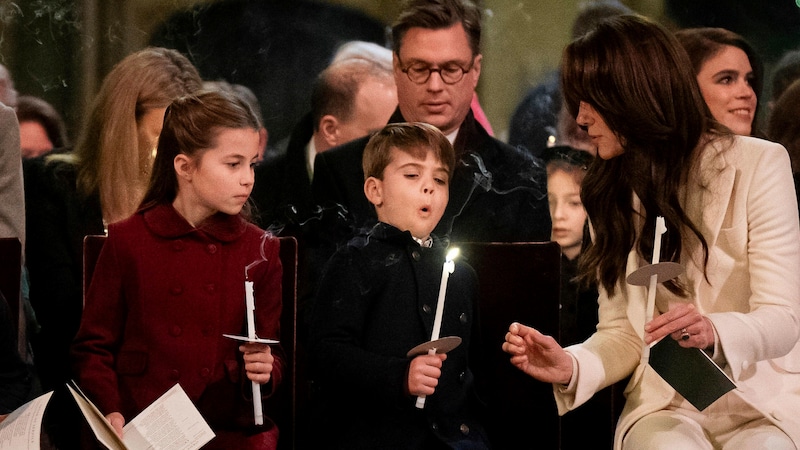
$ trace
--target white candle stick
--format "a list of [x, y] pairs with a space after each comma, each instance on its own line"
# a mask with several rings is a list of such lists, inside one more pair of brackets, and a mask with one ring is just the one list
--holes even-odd
[[[657, 216], [656, 221], [653, 252], [652, 261], [652, 265], [657, 265], [660, 261], [661, 240], [662, 236], [667, 230], [663, 216]], [[658, 274], [654, 274], [650, 276], [648, 291], [648, 295], [646, 309], [645, 323], [652, 320], [655, 308], [655, 301], [656, 287], [658, 278]], [[650, 345], [644, 344], [641, 359], [644, 363], [649, 359], [650, 349]]]
[[252, 339], [256, 339], [255, 327], [254, 312], [255, 308], [254, 299], [254, 291], [253, 287], [254, 283], [251, 281], [245, 281], [246, 303], [246, 310], [247, 324], [248, 338]]
[[[249, 339], [256, 339], [256, 333], [254, 316], [255, 304], [254, 300], [253, 281], [245, 281], [246, 306], [247, 322], [247, 331]], [[255, 425], [263, 425], [263, 415], [260, 384], [252, 380], [252, 389]]]
[[[452, 248], [447, 254], [443, 267], [436, 310], [431, 337], [431, 341], [439, 340], [447, 286], [449, 275], [454, 272], [454, 259], [459, 255], [459, 248]], [[422, 395], [417, 397], [416, 404], [416, 408], [424, 408], [426, 396]], [[433, 347], [428, 350], [428, 354], [432, 355], [436, 353], [437, 349]]]
[[442, 318], [443, 314], [446, 292], [449, 275], [454, 272], [454, 259], [458, 256], [459, 250], [458, 248], [454, 248], [447, 252], [445, 264], [444, 262], [435, 316], [433, 326], [431, 338], [432, 341], [437, 340], [440, 335]]

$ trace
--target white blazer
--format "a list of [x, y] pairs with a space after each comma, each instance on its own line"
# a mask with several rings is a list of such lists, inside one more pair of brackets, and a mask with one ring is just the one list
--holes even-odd
[[[688, 215], [701, 231], [709, 247], [707, 280], [702, 271], [702, 249], [696, 237], [685, 243], [682, 260], [685, 270], [680, 279], [691, 292], [690, 298], [679, 298], [659, 285], [656, 296], [656, 314], [666, 311], [670, 302], [691, 302], [714, 324], [718, 337], [714, 358], [735, 382], [740, 396], [786, 433], [800, 448], [800, 255], [800, 229], [796, 197], [788, 154], [781, 145], [754, 138], [737, 136], [731, 142], [717, 142], [706, 147], [684, 195], [683, 204]], [[678, 394], [646, 364], [640, 364], [647, 293], [646, 287], [619, 284], [612, 298], [600, 288], [598, 330], [587, 342], [566, 348], [576, 359], [578, 366], [572, 394], [554, 388], [560, 415], [575, 408], [590, 398], [595, 392], [632, 374], [626, 390], [627, 401], [617, 426], [614, 448], [620, 450], [623, 437], [634, 423], [645, 415], [666, 408]], [[628, 274], [648, 263], [631, 251], [627, 266]]]

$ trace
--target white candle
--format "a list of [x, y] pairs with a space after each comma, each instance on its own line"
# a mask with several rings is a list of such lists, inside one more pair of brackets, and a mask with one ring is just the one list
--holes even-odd
[[453, 261], [459, 252], [459, 248], [452, 248], [447, 254], [443, 267], [436, 310], [431, 337], [431, 341], [435, 341], [439, 338], [446, 293], [448, 279], [450, 274], [454, 272], [454, 261]]
[[[662, 235], [667, 231], [664, 219], [662, 216], [658, 216], [656, 221], [653, 252], [652, 261], [652, 265], [657, 265], [660, 261], [660, 255]], [[658, 276], [657, 274], [652, 274], [649, 281], [648, 294], [647, 313], [646, 321], [653, 319], [656, 287]]]
[[245, 281], [246, 306], [247, 328], [248, 338], [252, 339], [256, 339], [254, 316], [255, 305], [254, 302], [254, 291], [253, 287], [254, 283], [251, 281]]
[[654, 239], [654, 246], [652, 260], [652, 264], [658, 264], [660, 261], [661, 241], [661, 237], [667, 230], [663, 216], [658, 216], [656, 220], [655, 234]]
[[[247, 326], [248, 339], [256, 339], [256, 333], [254, 317], [254, 310], [255, 310], [253, 282], [245, 280]], [[263, 415], [260, 384], [252, 380], [252, 389], [254, 413], [254, 420], [256, 425], [263, 425]]]
[[[656, 220], [652, 261], [652, 265], [657, 265], [660, 261], [661, 242], [662, 236], [667, 230], [663, 216], [658, 216]], [[652, 274], [649, 281], [645, 323], [649, 322], [653, 317], [655, 306], [655, 298], [658, 275]], [[644, 344], [641, 359], [642, 362], [648, 362], [650, 351], [649, 345]]]
[[[431, 337], [431, 342], [439, 339], [447, 286], [449, 275], [454, 272], [454, 260], [459, 253], [459, 248], [453, 248], [448, 251], [443, 267], [436, 310]], [[424, 408], [425, 400], [425, 395], [417, 396], [416, 408]], [[435, 354], [437, 349], [433, 347], [428, 350], [429, 355]]]

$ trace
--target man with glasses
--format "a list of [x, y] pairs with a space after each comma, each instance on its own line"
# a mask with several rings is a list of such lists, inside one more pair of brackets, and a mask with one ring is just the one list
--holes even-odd
[[[439, 128], [455, 146], [457, 163], [450, 187], [450, 203], [434, 234], [452, 241], [503, 242], [550, 240], [550, 222], [546, 197], [546, 174], [540, 162], [490, 136], [476, 120], [470, 106], [481, 71], [482, 56], [480, 52], [481, 12], [470, 0], [412, 0], [407, 2], [392, 28], [394, 77], [397, 87], [398, 107], [389, 122], [426, 122]], [[363, 175], [361, 157], [368, 138], [363, 138], [317, 155], [312, 189], [319, 206], [341, 205], [355, 227], [369, 226], [376, 220], [374, 211], [363, 193]]]

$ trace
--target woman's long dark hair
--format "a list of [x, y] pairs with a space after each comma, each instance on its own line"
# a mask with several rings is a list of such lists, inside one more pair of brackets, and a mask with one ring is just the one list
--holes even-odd
[[[581, 101], [591, 104], [617, 136], [624, 149], [624, 154], [609, 160], [595, 159], [585, 178], [581, 195], [595, 233], [592, 245], [580, 257], [580, 279], [587, 284], [595, 280], [612, 295], [617, 283], [624, 280], [628, 254], [635, 246], [638, 254], [648, 262], [652, 257], [656, 217], [663, 216], [668, 230], [662, 237], [660, 261], [679, 261], [682, 249], [681, 232], [690, 232], [697, 237], [704, 250], [704, 268], [708, 258], [708, 245], [697, 227], [688, 217], [681, 204], [680, 197], [707, 131], [718, 129], [702, 97], [688, 56], [672, 34], [661, 26], [639, 16], [628, 15], [604, 20], [589, 33], [571, 43], [564, 51], [561, 66], [561, 81], [566, 105], [575, 118]], [[685, 295], [685, 287], [671, 280], [664, 285], [675, 294]], [[634, 194], [641, 200], [641, 207], [634, 211]], [[637, 214], [643, 225], [641, 230], [636, 228]]]

